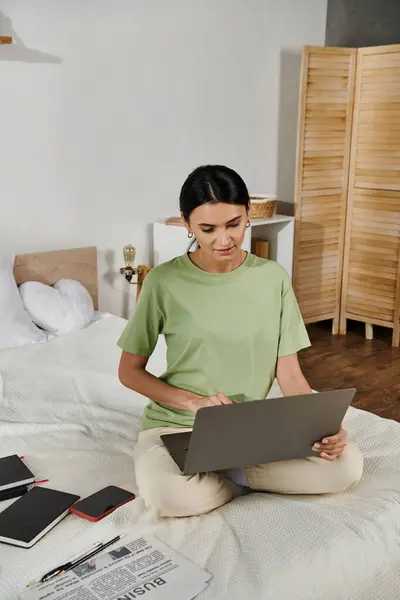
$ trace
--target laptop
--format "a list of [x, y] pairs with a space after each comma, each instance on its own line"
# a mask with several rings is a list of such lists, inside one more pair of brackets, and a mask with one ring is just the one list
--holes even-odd
[[202, 408], [196, 414], [193, 431], [161, 435], [162, 441], [171, 456], [182, 472], [186, 475], [237, 468], [242, 468], [271, 462], [282, 461], [319, 455], [312, 450], [313, 444], [323, 438], [337, 433], [356, 392], [355, 388], [296, 396], [275, 398]]

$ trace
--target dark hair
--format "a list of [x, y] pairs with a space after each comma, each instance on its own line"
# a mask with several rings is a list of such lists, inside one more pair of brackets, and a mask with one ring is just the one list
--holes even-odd
[[248, 211], [250, 203], [249, 194], [246, 185], [242, 178], [233, 170], [225, 166], [217, 165], [204, 165], [196, 168], [187, 178], [182, 187], [180, 194], [180, 210], [187, 222], [191, 214], [197, 207], [207, 203], [218, 203], [218, 202], [245, 206]]

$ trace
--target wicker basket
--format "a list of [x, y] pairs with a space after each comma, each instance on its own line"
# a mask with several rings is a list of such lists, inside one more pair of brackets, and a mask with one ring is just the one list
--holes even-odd
[[277, 199], [275, 196], [265, 195], [251, 195], [250, 198], [250, 219], [266, 219], [271, 218], [275, 215], [277, 206]]

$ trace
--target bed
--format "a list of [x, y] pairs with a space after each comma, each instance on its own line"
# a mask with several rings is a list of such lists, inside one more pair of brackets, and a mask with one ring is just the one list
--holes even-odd
[[[14, 600], [28, 582], [97, 541], [109, 539], [117, 533], [153, 534], [214, 575], [210, 587], [201, 596], [202, 600], [277, 600], [315, 600], [396, 600], [400, 595], [400, 424], [350, 407], [345, 422], [349, 435], [360, 446], [365, 458], [365, 472], [361, 483], [355, 491], [331, 497], [287, 497], [271, 494], [252, 494], [244, 496], [206, 516], [186, 519], [157, 520], [139, 497], [95, 525], [71, 514], [30, 550], [0, 544], [0, 600]], [[111, 483], [136, 491], [132, 455], [146, 399], [120, 385], [116, 375], [120, 352], [115, 343], [126, 323], [123, 319], [109, 315], [98, 319], [83, 330], [65, 335], [47, 343], [0, 351], [0, 455], [21, 454], [37, 477], [49, 479], [48, 486], [85, 496]], [[165, 368], [165, 342], [161, 339], [149, 363], [149, 369], [158, 376]], [[80, 281], [94, 280], [94, 256], [81, 268]], [[64, 276], [77, 276], [75, 268], [64, 270]], [[43, 258], [38, 257], [35, 268], [43, 271]], [[25, 275], [17, 277], [20, 282], [33, 275], [28, 268]], [[279, 389], [275, 383], [270, 395], [280, 395]], [[0, 503], [5, 508], [11, 501]], [[97, 285], [92, 292], [97, 296]]]

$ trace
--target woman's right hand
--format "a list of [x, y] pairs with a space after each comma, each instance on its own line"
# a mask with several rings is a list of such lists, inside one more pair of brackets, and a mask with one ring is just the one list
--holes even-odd
[[190, 395], [188, 399], [188, 406], [187, 410], [196, 413], [200, 408], [214, 406], [231, 404], [235, 403], [228, 397], [222, 393], [218, 393], [218, 394], [211, 396], [206, 397], [194, 394]]

